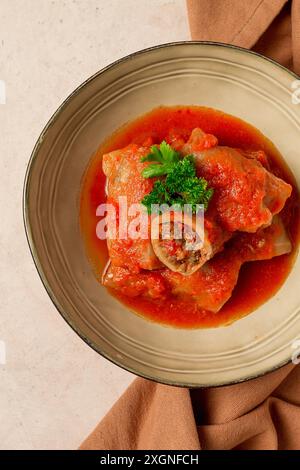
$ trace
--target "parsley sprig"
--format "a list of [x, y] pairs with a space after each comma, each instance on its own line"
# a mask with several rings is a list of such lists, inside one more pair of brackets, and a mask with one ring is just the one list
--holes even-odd
[[168, 174], [173, 168], [174, 164], [180, 160], [180, 154], [164, 141], [158, 146], [153, 145], [149, 154], [141, 159], [142, 162], [156, 162], [160, 165], [155, 164], [151, 164], [144, 169], [142, 173], [145, 178], [151, 178], [160, 176]]
[[207, 181], [203, 178], [197, 178], [193, 155], [183, 157], [164, 141], [158, 146], [152, 146], [151, 151], [148, 155], [142, 158], [142, 162], [156, 162], [149, 165], [143, 170], [142, 175], [146, 178], [161, 177], [154, 184], [152, 191], [142, 199], [142, 204], [146, 206], [149, 214], [151, 214], [153, 205], [160, 205], [164, 204], [181, 208], [186, 204], [190, 204], [193, 213], [197, 213], [200, 204], [206, 209], [213, 194], [213, 189], [209, 188]]

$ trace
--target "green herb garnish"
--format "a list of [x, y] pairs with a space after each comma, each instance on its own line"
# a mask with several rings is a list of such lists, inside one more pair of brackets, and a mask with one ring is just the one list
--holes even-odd
[[141, 159], [142, 162], [156, 162], [160, 164], [152, 164], [148, 166], [143, 170], [142, 174], [145, 178], [149, 178], [161, 176], [168, 174], [172, 169], [175, 163], [179, 161], [180, 157], [180, 154], [164, 141], [158, 146], [160, 147], [154, 146], [151, 147], [151, 153]]
[[161, 177], [166, 176], [155, 182], [152, 191], [142, 199], [142, 204], [146, 206], [150, 215], [152, 211], [151, 205], [160, 205], [165, 204], [168, 206], [177, 206], [181, 208], [186, 204], [191, 205], [192, 212], [196, 214], [201, 204], [206, 209], [213, 194], [213, 189], [209, 188], [207, 181], [203, 178], [198, 178], [196, 175], [195, 163], [192, 155], [183, 157], [164, 141], [158, 146], [151, 146], [151, 152], [140, 161], [157, 162], [148, 166], [143, 170], [142, 175], [146, 178]]

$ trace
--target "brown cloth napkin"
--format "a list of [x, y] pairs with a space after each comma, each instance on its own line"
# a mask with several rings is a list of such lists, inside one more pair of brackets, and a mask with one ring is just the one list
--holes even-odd
[[128, 450], [142, 449], [169, 450], [175, 449], [194, 450], [204, 449], [211, 450], [229, 449], [250, 450], [274, 450], [278, 449], [293, 450], [300, 448], [300, 366], [288, 365], [266, 376], [241, 384], [219, 388], [189, 390], [159, 384], [140, 378], [136, 379], [87, 439], [81, 444], [81, 449]]
[[187, 0], [188, 12], [191, 34], [193, 40], [207, 40], [223, 42], [252, 49], [273, 59], [285, 66], [293, 69], [296, 73], [300, 74], [300, 0], [244, 0]]
[[[209, 449], [213, 450], [226, 449], [271, 449], [300, 449], [300, 367], [289, 365], [265, 376], [242, 384], [219, 388], [191, 390], [158, 384], [140, 378], [136, 379], [87, 439], [81, 445], [81, 449], [129, 450], [134, 449], [148, 449], [164, 450], [179, 449], [190, 450]], [[289, 2], [282, 0], [187, 0], [192, 39], [225, 42], [253, 49], [270, 57], [300, 73], [300, 0]]]

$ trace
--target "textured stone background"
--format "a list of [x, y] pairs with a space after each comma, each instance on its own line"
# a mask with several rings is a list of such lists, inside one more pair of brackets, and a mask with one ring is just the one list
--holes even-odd
[[38, 135], [52, 114], [67, 95], [84, 80], [109, 63], [131, 52], [160, 43], [189, 39], [185, 0], [5, 0], [0, 0], [0, 79], [6, 82], [6, 104], [0, 104], [0, 302], [0, 341], [6, 341], [7, 365], [0, 365], [0, 449], [53, 449], [76, 448], [132, 380], [133, 376], [100, 357], [80, 340], [61, 318], [47, 296], [33, 265], [25, 237], [22, 218], [22, 188], [27, 163]]

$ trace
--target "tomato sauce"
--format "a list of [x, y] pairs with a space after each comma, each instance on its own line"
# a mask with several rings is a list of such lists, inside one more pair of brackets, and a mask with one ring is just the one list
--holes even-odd
[[202, 107], [192, 106], [187, 107], [178, 106], [174, 107], [160, 107], [122, 127], [103, 143], [91, 160], [82, 185], [80, 212], [80, 224], [87, 253], [99, 282], [108, 259], [106, 241], [99, 240], [96, 235], [96, 226], [99, 219], [96, 215], [96, 207], [106, 200], [105, 191], [105, 177], [102, 171], [102, 154], [122, 148], [133, 142], [141, 145], [150, 137], [154, 143], [160, 143], [172, 130], [182, 135], [187, 139], [194, 128], [200, 127], [207, 133], [217, 136], [220, 145], [251, 150], [263, 150], [267, 155], [272, 172], [293, 186], [293, 192], [281, 214], [293, 245], [292, 253], [274, 258], [270, 260], [245, 263], [241, 269], [238, 282], [230, 299], [217, 314], [199, 309], [193, 300], [183, 301], [171, 295], [166, 299], [150, 300], [138, 297], [130, 298], [110, 289], [112, 295], [135, 312], [153, 321], [177, 327], [188, 328], [215, 327], [228, 324], [250, 313], [273, 296], [286, 280], [295, 259], [300, 236], [299, 195], [294, 177], [278, 151], [272, 143], [256, 129], [243, 121], [220, 111]]

